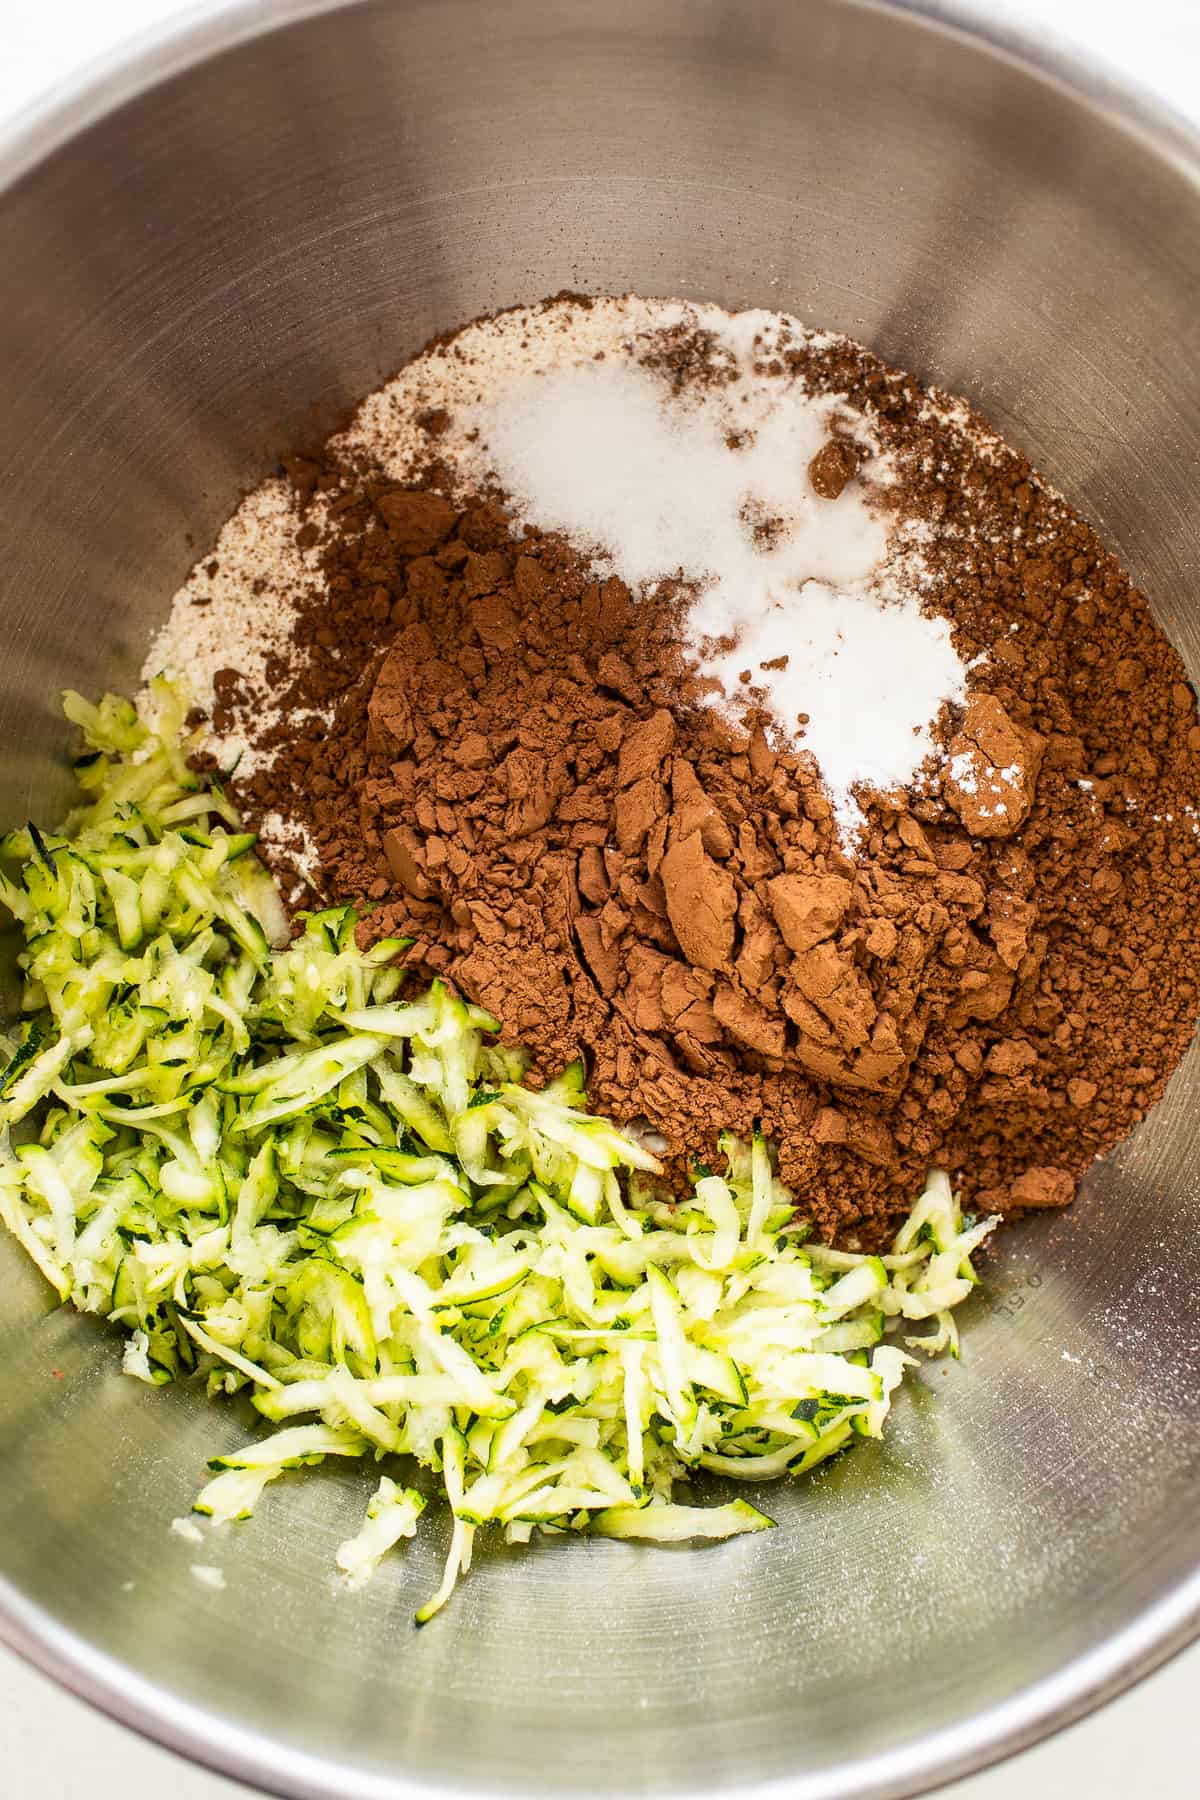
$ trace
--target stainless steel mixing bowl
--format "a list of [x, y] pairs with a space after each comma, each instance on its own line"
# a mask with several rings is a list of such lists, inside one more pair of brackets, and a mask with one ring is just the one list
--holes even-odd
[[[1193, 671], [1200, 661], [1195, 476], [1200, 450], [1200, 151], [1188, 134], [1091, 76], [917, 6], [802, 0], [401, 0], [343, 9], [281, 4], [223, 13], [152, 46], [19, 134], [0, 158], [0, 608], [7, 652], [0, 675], [1, 817], [51, 816], [62, 795], [56, 689], [133, 682], [142, 645], [193, 554], [279, 450], [315, 431], [438, 328], [561, 287], [672, 293], [791, 308], [975, 399], [1092, 517], [1139, 575]], [[192, 1500], [206, 1455], [240, 1439], [245, 1421], [187, 1391], [152, 1395], [119, 1375], [115, 1343], [97, 1323], [56, 1310], [11, 1245], [0, 1246], [0, 1631], [63, 1682], [166, 1743], [284, 1794], [378, 1800], [443, 1793], [899, 1796], [970, 1769], [1077, 1716], [1169, 1655], [1200, 1623], [1199, 1062], [1195, 1052], [1135, 1141], [1095, 1173], [1074, 1210], [1011, 1230], [967, 1326], [964, 1363], [930, 1372], [897, 1409], [894, 1432], [808, 1484], [768, 1494], [780, 1532], [684, 1554], [580, 1541], [485, 1557], [442, 1617], [418, 1636], [409, 1623], [444, 1548], [435, 1528], [357, 1597], [335, 1591], [330, 1554], [362, 1509], [365, 1477], [338, 1470], [297, 1482], [203, 1554], [167, 1530]], [[201, 1556], [224, 1567], [226, 1591], [199, 1586], [189, 1568]]]

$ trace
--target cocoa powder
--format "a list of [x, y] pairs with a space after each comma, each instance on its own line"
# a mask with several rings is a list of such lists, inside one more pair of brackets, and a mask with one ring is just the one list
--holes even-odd
[[[271, 811], [303, 822], [318, 848], [321, 896], [367, 904], [367, 934], [412, 933], [412, 960], [449, 978], [503, 1020], [506, 1036], [532, 1048], [536, 1078], [583, 1054], [592, 1104], [621, 1121], [646, 1120], [667, 1140], [674, 1163], [712, 1158], [718, 1130], [762, 1128], [778, 1143], [781, 1172], [823, 1233], [876, 1241], [909, 1205], [930, 1163], [948, 1168], [976, 1204], [1009, 1212], [1067, 1202], [1087, 1164], [1129, 1132], [1159, 1095], [1193, 1032], [1200, 862], [1194, 801], [1200, 738], [1193, 692], [1141, 595], [1089, 527], [986, 427], [854, 346], [796, 349], [806, 381], [867, 408], [902, 474], [896, 503], [931, 524], [929, 605], [950, 620], [959, 655], [978, 658], [969, 705], [942, 723], [947, 759], [915, 791], [867, 801], [868, 835], [848, 856], [811, 757], [771, 744], [755, 714], [752, 669], [742, 720], [702, 707], [669, 595], [638, 601], [552, 536], [516, 530], [496, 500], [452, 504], [435, 460], [444, 418], [428, 417], [429, 468], [421, 488], [404, 489], [336, 452], [286, 465], [299, 495], [327, 503], [320, 539], [327, 592], [299, 610], [290, 659], [271, 671], [285, 715], [325, 706], [332, 721], [257, 733], [274, 764], [232, 787], [252, 823]], [[831, 500], [853, 476], [853, 456], [832, 445], [809, 476]], [[664, 348], [664, 379], [705, 379], [703, 342]], [[220, 698], [253, 737], [256, 696], [230, 670]]]

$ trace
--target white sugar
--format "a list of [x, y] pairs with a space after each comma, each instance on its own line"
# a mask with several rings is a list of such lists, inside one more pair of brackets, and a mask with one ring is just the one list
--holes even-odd
[[[931, 729], [945, 700], [963, 698], [963, 672], [945, 620], [925, 618], [911, 600], [882, 605], [870, 591], [811, 582], [782, 598], [775, 597], [746, 630], [735, 650], [711, 656], [705, 666], [719, 677], [727, 694], [736, 691], [740, 671], [750, 667], [754, 683], [766, 687], [772, 713], [795, 737], [798, 714], [808, 714], [801, 742], [816, 758], [844, 835], [851, 838], [861, 826], [861, 814], [852, 794], [857, 785], [884, 792], [910, 783], [923, 762], [938, 751]], [[787, 669], [763, 673], [761, 664], [787, 653]]]
[[[807, 578], [852, 583], [868, 576], [886, 553], [887, 529], [858, 490], [833, 503], [819, 499], [806, 481], [807, 464], [827, 440], [837, 402], [792, 391], [782, 397], [744, 380], [729, 388], [672, 400], [657, 376], [632, 363], [607, 360], [553, 371], [507, 388], [490, 404], [472, 409], [471, 424], [479, 433], [477, 454], [499, 478], [523, 516], [545, 529], [560, 530], [581, 546], [606, 549], [622, 578], [635, 587], [677, 575], [706, 582], [706, 593], [692, 620], [697, 633], [708, 637], [743, 628], [758, 618], [772, 589], [794, 588]], [[769, 548], [756, 546], [755, 528], [777, 531]], [[746, 448], [730, 449], [730, 433], [748, 433]]]
[[[458, 399], [448, 447], [468, 486], [496, 480], [527, 523], [560, 532], [647, 598], [663, 580], [681, 578], [695, 592], [684, 626], [701, 671], [717, 679], [725, 704], [752, 699], [772, 717], [777, 739], [810, 749], [819, 764], [844, 836], [851, 839], [863, 823], [854, 789], [907, 787], [936, 746], [931, 731], [944, 703], [963, 699], [966, 674], [944, 621], [924, 614], [916, 597], [922, 576], [919, 533], [892, 526], [878, 503], [893, 474], [866, 419], [841, 396], [813, 394], [784, 365], [764, 374], [761, 363], [780, 341], [803, 342], [803, 327], [785, 317], [670, 306], [668, 321], [712, 332], [721, 379], [676, 391], [638, 359], [650, 341], [643, 302], [633, 302], [620, 338], [597, 355], [599, 322], [589, 314], [581, 340], [561, 332], [561, 317], [505, 314], [463, 347], [466, 366], [454, 369], [444, 400]], [[836, 500], [821, 499], [808, 481], [808, 464], [835, 431], [856, 441], [862, 458], [859, 473]]]

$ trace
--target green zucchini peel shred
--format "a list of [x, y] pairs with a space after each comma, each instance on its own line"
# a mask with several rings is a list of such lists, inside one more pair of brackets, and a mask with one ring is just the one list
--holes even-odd
[[[410, 996], [394, 939], [360, 950], [349, 906], [298, 916], [293, 928], [228, 799], [192, 770], [183, 696], [160, 680], [138, 702], [63, 700], [88, 749], [74, 764], [81, 800], [56, 833], [16, 830], [2, 844], [16, 877], [0, 876], [0, 900], [24, 934], [22, 1021], [0, 1045], [0, 1217], [62, 1298], [126, 1331], [125, 1369], [151, 1386], [198, 1374], [213, 1395], [248, 1392], [270, 1431], [219, 1459], [195, 1509], [217, 1521], [249, 1518], [268, 1483], [331, 1456], [420, 1467], [439, 1480], [454, 1519], [443, 1581], [416, 1621], [432, 1618], [469, 1567], [476, 1532], [495, 1527], [511, 1542], [574, 1530], [657, 1543], [722, 1538], [768, 1529], [774, 1522], [745, 1499], [700, 1508], [675, 1502], [676, 1483], [701, 1469], [750, 1483], [805, 1472], [863, 1437], [878, 1437], [913, 1350], [958, 1353], [954, 1310], [978, 1282], [971, 1258], [996, 1221], [965, 1222], [946, 1176], [934, 1171], [887, 1256], [860, 1255], [811, 1243], [762, 1139], [721, 1138], [725, 1171], [697, 1170], [691, 1194], [677, 1202], [660, 1186], [656, 1157], [588, 1108], [579, 1064], [538, 1092], [521, 1084], [522, 1055], [494, 1042], [498, 1023], [439, 984]], [[426, 1493], [383, 1474], [360, 1532], [337, 1550], [337, 1568], [356, 1587], [420, 1524]]]

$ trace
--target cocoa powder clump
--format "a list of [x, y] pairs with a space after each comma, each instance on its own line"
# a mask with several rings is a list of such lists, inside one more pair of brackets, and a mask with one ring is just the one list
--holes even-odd
[[[1194, 807], [1200, 726], [1182, 667], [1139, 593], [1087, 525], [979, 421], [946, 414], [911, 380], [851, 346], [794, 351], [805, 380], [866, 408], [903, 475], [896, 503], [932, 523], [928, 604], [949, 619], [960, 656], [979, 658], [969, 705], [944, 721], [945, 761], [916, 792], [866, 799], [867, 832], [852, 856], [840, 845], [813, 759], [769, 741], [750, 703], [739, 720], [704, 707], [669, 596], [640, 602], [553, 536], [515, 527], [495, 500], [450, 501], [432, 466], [426, 487], [404, 489], [335, 455], [298, 464], [297, 493], [331, 502], [321, 538], [326, 593], [298, 614], [291, 664], [278, 681], [286, 723], [257, 736], [275, 762], [233, 788], [251, 822], [272, 811], [303, 821], [317, 846], [321, 897], [371, 903], [365, 935], [412, 934], [412, 961], [449, 979], [503, 1020], [506, 1037], [532, 1048], [535, 1080], [582, 1053], [593, 1105], [622, 1122], [646, 1120], [668, 1140], [674, 1170], [713, 1155], [718, 1130], [760, 1127], [778, 1143], [781, 1173], [824, 1234], [877, 1243], [909, 1207], [931, 1163], [949, 1169], [974, 1204], [1007, 1212], [1066, 1204], [1087, 1164], [1129, 1132], [1159, 1095], [1194, 1029], [1200, 870]], [[706, 346], [671, 342], [657, 352], [672, 384], [703, 376]], [[854, 458], [827, 445], [809, 478], [829, 498]], [[231, 677], [220, 700], [254, 734], [255, 698]], [[326, 707], [332, 723], [295, 729], [287, 718]]]

